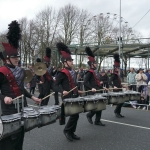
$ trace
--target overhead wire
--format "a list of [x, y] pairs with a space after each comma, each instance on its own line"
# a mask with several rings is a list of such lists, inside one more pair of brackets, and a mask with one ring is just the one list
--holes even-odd
[[146, 16], [150, 11], [150, 10], [137, 22], [132, 28], [133, 28]]

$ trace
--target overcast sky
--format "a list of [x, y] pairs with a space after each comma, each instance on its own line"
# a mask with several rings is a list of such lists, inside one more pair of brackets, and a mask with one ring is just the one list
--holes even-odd
[[[62, 7], [70, 3], [71, 4], [75, 5], [81, 9], [85, 9], [92, 13], [94, 15], [98, 15], [96, 14], [102, 13], [107, 14], [105, 13], [110, 12], [112, 14], [117, 14], [119, 15], [120, 4], [120, 0], [0, 0], [0, 32], [6, 30], [8, 26], [9, 23], [13, 20], [17, 20], [22, 18], [23, 17], [27, 17], [28, 19], [32, 19], [38, 12], [48, 6], [52, 6], [53, 7], [57, 10], [61, 7]], [[122, 17], [128, 22], [129, 22], [130, 27], [133, 27], [140, 19], [142, 17], [150, 10], [150, 0], [122, 0]], [[136, 30], [142, 33], [143, 37], [149, 37], [150, 33], [149, 22], [150, 24], [150, 11], [141, 21], [141, 22], [137, 24], [134, 28]]]

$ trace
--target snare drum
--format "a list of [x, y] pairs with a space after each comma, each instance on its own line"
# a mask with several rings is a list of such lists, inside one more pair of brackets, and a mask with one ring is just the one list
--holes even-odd
[[56, 116], [57, 118], [56, 111], [55, 110], [50, 107], [52, 106], [43, 106], [39, 108], [38, 111], [40, 115], [40, 123], [39, 127], [41, 127], [52, 123], [56, 122]]
[[71, 115], [80, 113], [84, 111], [84, 107], [83, 109], [84, 103], [84, 99], [82, 97], [79, 97], [75, 98], [68, 98], [63, 100], [64, 106], [65, 116], [70, 116]]
[[94, 98], [98, 98], [97, 109], [94, 111], [99, 111], [107, 109], [106, 108], [106, 102], [107, 98], [106, 97], [102, 97], [102, 95], [97, 93], [98, 94], [93, 95], [96, 97]]
[[110, 92], [109, 95], [109, 103], [112, 104], [118, 104], [126, 102], [125, 101], [124, 96], [125, 98], [125, 94], [121, 92]]
[[22, 116], [24, 123], [24, 128], [25, 132], [29, 131], [39, 126], [39, 116], [40, 114], [35, 110], [31, 107], [24, 107], [23, 110]]
[[94, 97], [94, 95], [89, 95], [84, 97], [83, 97], [85, 102], [84, 105], [84, 112], [87, 112], [92, 110], [96, 110], [97, 108], [98, 102], [98, 98]]
[[125, 98], [125, 101], [129, 101], [130, 99], [131, 93], [132, 92], [128, 90], [124, 92], [125, 96], [124, 100]]
[[16, 114], [1, 116], [0, 123], [0, 140], [11, 135], [20, 131], [21, 131], [21, 125], [22, 127], [21, 120], [21, 113], [18, 113]]
[[140, 100], [140, 98], [141, 94], [138, 92], [134, 91], [130, 91], [130, 101]]
[[58, 105], [53, 105], [50, 107], [56, 111], [57, 120], [60, 116], [61, 114], [61, 107]]

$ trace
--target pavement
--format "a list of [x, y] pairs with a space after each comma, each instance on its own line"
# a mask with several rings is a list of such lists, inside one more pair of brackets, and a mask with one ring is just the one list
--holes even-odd
[[[71, 142], [66, 139], [63, 133], [64, 125], [60, 126], [58, 121], [58, 119], [56, 123], [39, 128], [36, 128], [26, 133], [25, 136], [23, 149], [26, 150], [78, 150], [76, 149], [83, 150], [149, 150], [150, 144], [150, 111], [140, 110], [130, 108], [122, 107], [122, 114], [126, 118], [116, 118], [113, 112], [115, 108], [113, 105], [113, 107], [107, 106], [107, 109], [103, 111], [102, 116], [102, 122], [106, 124], [105, 127], [93, 125], [89, 124], [86, 117], [86, 113], [81, 113], [78, 122], [76, 134], [81, 137], [81, 140]], [[49, 103], [50, 105], [54, 104], [54, 99], [52, 95]], [[28, 100], [28, 103], [33, 105], [34, 103], [30, 100]], [[92, 120], [94, 121], [95, 116]]]

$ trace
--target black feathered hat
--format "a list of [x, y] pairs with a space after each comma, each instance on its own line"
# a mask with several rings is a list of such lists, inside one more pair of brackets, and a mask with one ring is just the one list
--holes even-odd
[[21, 30], [17, 21], [15, 20], [16, 21], [12, 21], [8, 26], [10, 27], [8, 28], [9, 30], [7, 34], [7, 38], [9, 43], [2, 43], [3, 47], [4, 47], [4, 51], [2, 52], [4, 59], [6, 59], [10, 57], [19, 57], [18, 49], [19, 47], [19, 41], [21, 38]]
[[61, 56], [62, 56], [61, 61], [64, 62], [69, 60], [73, 60], [71, 56], [71, 53], [69, 49], [64, 43], [60, 42], [56, 44], [56, 46]]
[[44, 56], [44, 60], [47, 62], [50, 62], [51, 54], [51, 49], [48, 47], [47, 47], [45, 53], [47, 54]]
[[96, 62], [95, 58], [93, 57], [95, 57], [91, 49], [89, 48], [91, 47], [86, 47], [85, 50], [86, 54], [87, 53], [89, 61], [88, 62], [89, 65], [92, 65], [90, 64]]
[[115, 54], [114, 55], [114, 67], [120, 67], [120, 61], [119, 54], [117, 53]]

